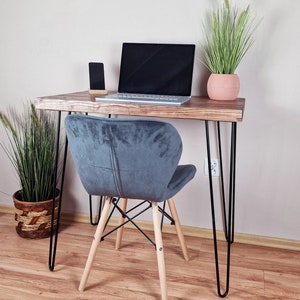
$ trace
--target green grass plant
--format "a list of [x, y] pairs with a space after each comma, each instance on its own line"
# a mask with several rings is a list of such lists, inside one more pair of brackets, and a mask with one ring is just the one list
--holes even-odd
[[202, 46], [204, 57], [204, 64], [212, 73], [219, 74], [233, 74], [246, 53], [252, 45], [254, 41], [253, 35], [256, 28], [255, 22], [255, 18], [253, 17], [249, 6], [245, 9], [241, 11], [235, 6], [232, 6], [229, 0], [224, 0], [224, 2], [214, 11], [211, 14], [208, 26], [204, 28], [206, 45]]
[[33, 104], [29, 103], [21, 113], [12, 108], [8, 110], [7, 114], [0, 112], [0, 120], [6, 130], [9, 142], [6, 146], [2, 141], [1, 145], [11, 162], [19, 178], [21, 189], [21, 201], [36, 202], [52, 199], [55, 192], [54, 182], [55, 176], [56, 133], [55, 120], [51, 114], [43, 111], [37, 111]]

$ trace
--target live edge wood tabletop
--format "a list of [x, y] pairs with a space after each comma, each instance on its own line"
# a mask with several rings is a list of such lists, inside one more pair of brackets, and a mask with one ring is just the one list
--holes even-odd
[[231, 101], [218, 101], [212, 100], [206, 97], [198, 96], [192, 96], [191, 100], [179, 106], [171, 105], [164, 105], [131, 103], [103, 102], [94, 100], [98, 95], [92, 95], [87, 91], [41, 97], [36, 98], [34, 102], [36, 109], [73, 112], [104, 114], [112, 114], [128, 116], [138, 116], [164, 118], [189, 119], [228, 122], [240, 122], [243, 120], [243, 116], [245, 104], [245, 99], [241, 98]]

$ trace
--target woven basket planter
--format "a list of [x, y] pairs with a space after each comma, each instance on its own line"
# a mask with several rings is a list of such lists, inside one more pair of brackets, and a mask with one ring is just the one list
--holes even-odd
[[[15, 207], [15, 212], [16, 230], [19, 235], [24, 238], [37, 239], [49, 237], [51, 233], [51, 221], [52, 215], [53, 199], [39, 202], [26, 202], [18, 200], [20, 192], [19, 190], [13, 195], [13, 199]], [[57, 189], [57, 196], [55, 199], [54, 226], [56, 229], [58, 212], [59, 202], [59, 192]]]

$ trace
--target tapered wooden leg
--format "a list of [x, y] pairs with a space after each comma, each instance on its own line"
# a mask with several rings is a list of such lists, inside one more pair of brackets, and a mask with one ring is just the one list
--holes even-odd
[[[124, 226], [121, 226], [117, 231], [116, 245], [115, 246], [117, 250], [120, 249], [122, 240]], [[126, 198], [122, 198], [121, 209], [126, 212], [128, 199]], [[118, 225], [120, 225], [124, 223], [125, 219], [123, 215], [121, 213], [120, 215]]]
[[165, 268], [164, 255], [162, 237], [160, 225], [160, 220], [158, 208], [158, 204], [156, 202], [152, 202], [153, 219], [154, 229], [156, 248], [159, 275], [161, 291], [161, 299], [163, 300], [167, 300], [167, 295], [166, 276], [166, 272]]
[[181, 245], [182, 250], [184, 258], [187, 262], [189, 259], [189, 257], [187, 248], [184, 236], [182, 232], [180, 221], [178, 216], [176, 208], [174, 202], [172, 198], [171, 198], [167, 201], [168, 203], [172, 218], [174, 219], [175, 225], [176, 230], [180, 245]]
[[97, 247], [99, 245], [105, 226], [111, 206], [112, 200], [111, 196], [105, 200], [105, 202], [101, 216], [94, 236], [94, 239], [92, 243], [88, 257], [84, 271], [80, 282], [79, 289], [80, 292], [83, 292], [91, 269], [94, 258], [96, 253]]

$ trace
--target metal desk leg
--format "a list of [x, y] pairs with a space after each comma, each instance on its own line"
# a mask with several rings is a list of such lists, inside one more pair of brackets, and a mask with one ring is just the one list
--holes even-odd
[[89, 195], [89, 200], [90, 216], [90, 224], [96, 226], [94, 225], [98, 225], [102, 211], [103, 201], [103, 196], [100, 196], [100, 201], [98, 210], [98, 214], [95, 222], [93, 219], [93, 207], [92, 203], [93, 199], [92, 200], [92, 195]]
[[[223, 298], [227, 296], [229, 291], [230, 267], [230, 255], [231, 245], [234, 240], [234, 217], [235, 195], [235, 180], [236, 158], [236, 136], [237, 126], [236, 122], [232, 122], [231, 135], [230, 164], [229, 179], [229, 188], [228, 209], [228, 213], [226, 210], [226, 205], [224, 189], [223, 167], [222, 158], [222, 149], [221, 142], [220, 125], [217, 121], [218, 146], [220, 162], [220, 171], [221, 197], [223, 208], [223, 218], [225, 235], [227, 242], [227, 260], [226, 283], [225, 291], [222, 293], [221, 289], [219, 265], [218, 250], [215, 217], [214, 198], [212, 176], [211, 170], [212, 169], [208, 168], [209, 172], [209, 184], [211, 203], [212, 222], [213, 232], [214, 248], [215, 258], [216, 274], [218, 296]], [[211, 163], [210, 141], [209, 132], [209, 122], [205, 120], [206, 138], [207, 147], [208, 165], [212, 164]], [[227, 219], [227, 212], [229, 217]]]
[[[51, 225], [50, 243], [49, 248], [49, 256], [48, 265], [50, 270], [52, 271], [54, 270], [56, 253], [58, 234], [60, 222], [61, 207], [62, 201], [63, 187], [64, 183], [65, 171], [67, 156], [68, 142], [66, 137], [65, 143], [64, 154], [63, 158], [62, 173], [59, 202], [58, 213], [57, 219], [56, 228], [54, 228], [54, 216], [55, 198], [53, 198], [52, 220]], [[57, 132], [56, 143], [56, 149], [55, 172], [55, 185], [54, 185], [56, 188], [56, 184], [58, 169], [59, 157], [60, 133], [61, 115], [61, 111], [59, 111], [58, 116]]]

